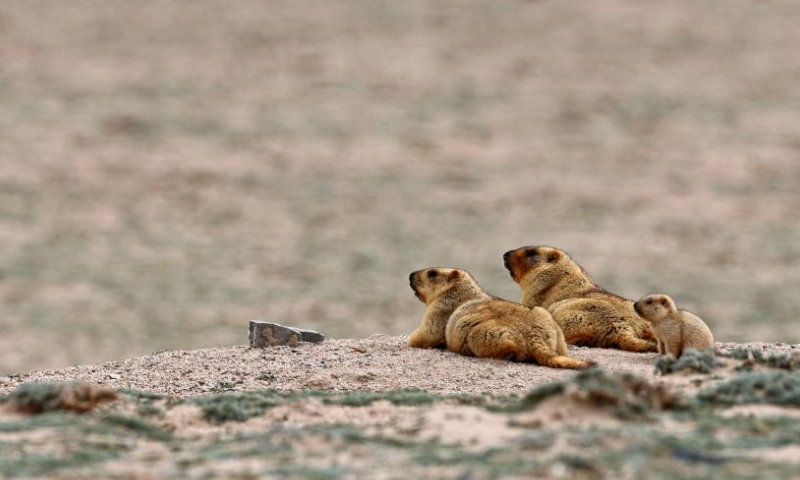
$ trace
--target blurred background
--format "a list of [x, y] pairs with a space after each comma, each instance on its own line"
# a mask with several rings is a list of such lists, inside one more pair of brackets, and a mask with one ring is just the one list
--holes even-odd
[[0, 374], [103, 361], [155, 352], [246, 343], [247, 320], [257, 318], [317, 329], [337, 338], [406, 333], [416, 327], [423, 309], [406, 284], [409, 271], [432, 265], [468, 268], [491, 293], [517, 300], [519, 291], [503, 269], [502, 252], [526, 244], [550, 244], [566, 249], [603, 287], [629, 298], [662, 291], [707, 320], [718, 340], [800, 341], [800, 6], [796, 1], [673, 0], [661, 2], [609, 0], [591, 2], [450, 0], [276, 0], [272, 1], [168, 0], [17, 0], [0, 3]]

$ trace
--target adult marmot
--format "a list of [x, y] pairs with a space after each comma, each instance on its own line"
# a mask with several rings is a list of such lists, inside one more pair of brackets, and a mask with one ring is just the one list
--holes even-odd
[[429, 268], [414, 272], [410, 276], [410, 284], [416, 295], [427, 306], [421, 324], [409, 337], [408, 344], [413, 347], [430, 348], [445, 344], [450, 351], [470, 356], [521, 361], [534, 361], [541, 365], [558, 368], [586, 368], [590, 363], [568, 357], [563, 333], [549, 313], [541, 308], [532, 308], [495, 298], [485, 292], [467, 271], [448, 268]]
[[615, 348], [638, 352], [652, 352], [658, 350], [649, 323], [638, 316], [633, 307], [634, 302], [612, 294], [599, 287], [586, 272], [562, 250], [546, 246], [530, 246], [509, 251], [504, 254], [505, 265], [514, 281], [519, 284], [522, 292], [520, 303], [529, 306], [540, 306], [547, 309], [562, 329], [567, 343], [592, 347]]
[[671, 354], [677, 358], [687, 349], [691, 348], [701, 351], [714, 346], [714, 339], [711, 331], [702, 319], [688, 311], [678, 309], [673, 299], [667, 295], [661, 294], [652, 294], [642, 298], [634, 304], [634, 309], [641, 317], [650, 322], [657, 341], [658, 354]]

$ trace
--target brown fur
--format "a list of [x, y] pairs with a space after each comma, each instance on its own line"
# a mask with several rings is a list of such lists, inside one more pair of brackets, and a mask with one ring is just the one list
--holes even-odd
[[591, 364], [567, 357], [567, 348], [562, 331], [546, 310], [539, 308], [532, 309], [521, 305], [492, 297], [482, 289], [468, 272], [449, 268], [429, 268], [410, 274], [410, 284], [418, 298], [427, 305], [421, 325], [409, 337], [409, 346], [427, 348], [446, 345], [449, 350], [463, 355], [520, 361], [534, 361], [541, 365], [557, 368], [585, 368]]
[[522, 292], [520, 303], [531, 307], [539, 306], [548, 310], [564, 332], [567, 343], [592, 347], [613, 348], [638, 352], [650, 352], [658, 350], [649, 324], [637, 315], [633, 307], [633, 301], [612, 294], [599, 287], [587, 273], [564, 251], [553, 247], [539, 246], [535, 247], [523, 247], [507, 252], [504, 256], [505, 265], [514, 281], [519, 284]]
[[659, 354], [669, 354], [679, 358], [685, 350], [690, 348], [702, 351], [714, 346], [713, 334], [703, 320], [690, 312], [678, 309], [673, 299], [667, 295], [660, 294], [646, 295], [634, 304], [635, 311], [643, 318], [652, 324], [652, 328], [657, 340]]

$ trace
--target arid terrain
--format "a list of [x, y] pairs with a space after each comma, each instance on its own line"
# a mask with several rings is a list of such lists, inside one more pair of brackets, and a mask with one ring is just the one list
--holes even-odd
[[374, 334], [408, 334], [423, 310], [406, 285], [409, 271], [434, 264], [469, 269], [488, 291], [514, 300], [519, 294], [501, 265], [504, 250], [526, 244], [552, 244], [566, 249], [607, 289], [630, 298], [663, 291], [707, 320], [719, 341], [799, 342], [800, 286], [800, 4], [794, 1], [673, 0], [661, 2], [456, 1], [310, 0], [297, 1], [29, 0], [0, 3], [0, 375], [115, 360], [161, 351], [243, 345], [248, 319], [263, 318], [321, 330], [334, 338], [364, 338]]
[[[557, 1], [553, 0], [237, 0], [13, 0], [0, 3], [0, 479], [410, 479], [789, 479], [800, 472], [800, 120], [800, 3], [792, 0]], [[503, 251], [530, 243], [563, 247], [607, 290], [631, 298], [662, 291], [707, 321], [717, 340], [717, 355], [692, 354], [677, 362], [650, 354], [570, 347], [570, 356], [598, 362], [592, 369], [576, 372], [407, 348], [404, 337], [418, 325], [423, 309], [408, 287], [408, 272], [431, 265], [466, 268], [492, 294], [515, 300], [520, 294], [503, 267]], [[321, 330], [330, 338], [321, 344], [252, 349], [245, 346], [250, 318]]]
[[571, 356], [597, 361], [597, 367], [578, 372], [460, 356], [449, 352], [408, 348], [403, 336], [382, 336], [257, 350], [240, 347], [168, 352], [102, 364], [0, 377], [0, 478], [109, 479], [215, 478], [359, 479], [457, 478], [462, 479], [524, 478], [559, 479], [794, 479], [800, 466], [800, 345], [717, 343], [717, 355], [688, 353], [678, 362], [650, 354], [570, 347]]

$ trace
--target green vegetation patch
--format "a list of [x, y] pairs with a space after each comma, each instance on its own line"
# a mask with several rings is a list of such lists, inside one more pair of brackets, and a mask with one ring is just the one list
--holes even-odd
[[706, 374], [710, 373], [716, 368], [724, 366], [724, 362], [715, 357], [713, 347], [701, 352], [693, 349], [686, 350], [679, 359], [668, 355], [663, 355], [658, 357], [655, 362], [655, 370], [657, 374], [666, 375], [683, 371], [692, 371]]
[[11, 421], [0, 422], [0, 433], [24, 432], [44, 428], [63, 428], [79, 424], [79, 421], [75, 415], [59, 412], [53, 412], [40, 415], [24, 417]]
[[[568, 380], [538, 387], [524, 398], [440, 395], [418, 390], [337, 393], [313, 391], [284, 393], [270, 390], [256, 392], [228, 393], [185, 399], [162, 397], [155, 401], [146, 394], [137, 395], [145, 405], [166, 407], [188, 403], [201, 406], [213, 422], [237, 421], [262, 413], [273, 406], [308, 400], [358, 408], [381, 400], [397, 405], [430, 405], [440, 401], [468, 402], [497, 411], [519, 411], [533, 408], [544, 399], [560, 396], [607, 408], [628, 421], [609, 427], [561, 426], [557, 427], [516, 425], [520, 437], [484, 449], [423, 436], [412, 430], [374, 430], [370, 432], [352, 425], [322, 424], [298, 427], [281, 423], [250, 429], [220, 429], [207, 436], [173, 436], [137, 413], [102, 412], [86, 415], [75, 415], [59, 411], [17, 418], [18, 425], [7, 432], [46, 427], [48, 440], [44, 449], [26, 441], [24, 435], [10, 442], [0, 440], [0, 477], [40, 476], [69, 478], [89, 472], [98, 478], [107, 476], [102, 462], [130, 458], [131, 463], [144, 461], [134, 453], [146, 440], [164, 443], [158, 454], [163, 459], [180, 452], [168, 467], [201, 477], [218, 478], [241, 475], [318, 479], [336, 479], [402, 470], [408, 477], [453, 478], [501, 478], [506, 476], [584, 478], [720, 478], [758, 478], [789, 478], [795, 466], [740, 454], [800, 443], [800, 421], [790, 419], [724, 418], [699, 401], [691, 411], [672, 411], [683, 403], [674, 403], [655, 386], [630, 374], [612, 373], [596, 369], [580, 372]], [[674, 430], [649, 420], [668, 416], [683, 426]], [[772, 371], [783, 378], [798, 375], [785, 371]], [[343, 456], [359, 459], [346, 464], [336, 460]]]
[[697, 397], [702, 402], [710, 404], [730, 405], [760, 403], [795, 406], [800, 408], [800, 373], [783, 371], [749, 371], [740, 373], [732, 379], [700, 392]]
[[117, 458], [120, 452], [111, 448], [106, 444], [98, 444], [90, 442], [81, 442], [78, 447], [61, 455], [57, 454], [31, 452], [23, 449], [0, 456], [0, 474], [5, 478], [37, 476], [48, 475], [60, 470], [84, 467]]
[[167, 396], [162, 394], [128, 388], [119, 388], [117, 392], [130, 398], [135, 401], [142, 402], [154, 401], [161, 400], [167, 398]]
[[800, 423], [799, 419], [780, 416], [774, 416], [762, 417], [750, 415], [737, 415], [724, 418], [716, 415], [707, 415], [696, 419], [699, 425], [698, 430], [706, 430], [711, 429], [715, 431], [724, 432], [725, 443], [726, 447], [740, 450], [751, 451], [755, 449], [773, 449], [791, 445], [800, 445]]
[[686, 408], [686, 402], [679, 396], [672, 393], [663, 385], [652, 385], [647, 381], [630, 373], [606, 372], [597, 368], [591, 368], [580, 372], [567, 381], [547, 384], [534, 389], [516, 404], [497, 410], [511, 412], [515, 412], [533, 409], [543, 400], [557, 395], [563, 395], [580, 402], [603, 408], [608, 408], [618, 417], [622, 419], [646, 418], [656, 411]]
[[504, 407], [496, 408], [490, 408], [490, 410], [513, 413], [535, 409], [534, 408], [542, 401], [552, 396], [563, 394], [566, 390], [569, 382], [552, 382], [535, 388], [525, 395], [519, 402], [508, 405]]
[[165, 413], [164, 406], [170, 406], [176, 403], [180, 403], [179, 399], [165, 395], [132, 389], [124, 388], [116, 390], [118, 393], [125, 396], [136, 404], [136, 413], [141, 416], [148, 417], [163, 417]]
[[269, 390], [219, 394], [191, 399], [190, 402], [201, 407], [203, 418], [212, 423], [223, 423], [231, 421], [243, 422], [260, 415], [275, 406], [289, 403], [306, 398], [317, 398], [325, 404], [358, 407], [367, 406], [377, 401], [386, 401], [398, 406], [423, 406], [446, 400], [468, 405], [497, 406], [508, 404], [514, 397], [505, 396], [493, 397], [486, 395], [468, 395], [464, 394], [442, 395], [414, 388], [381, 392], [357, 392], [335, 393], [313, 390], [285, 393]]
[[[0, 433], [11, 433], [20, 434], [16, 439], [0, 443], [0, 477], [54, 476], [57, 472], [91, 466], [103, 462], [119, 458], [134, 449], [138, 441], [142, 439], [164, 442], [172, 440], [171, 434], [138, 418], [115, 414], [101, 415], [77, 415], [60, 411], [55, 411], [37, 415], [27, 416], [11, 422], [0, 422]], [[42, 445], [37, 442], [31, 443], [27, 440], [27, 432], [47, 431], [47, 443]]]
[[408, 388], [384, 392], [352, 392], [336, 395], [327, 395], [323, 397], [323, 402], [327, 404], [333, 404], [349, 406], [367, 406], [377, 401], [386, 401], [398, 406], [417, 406], [428, 405], [445, 400], [455, 401], [460, 404], [477, 405], [487, 405], [491, 400], [486, 396], [461, 394], [445, 395], [432, 393], [421, 389], [413, 388]]
[[23, 411], [33, 413], [41, 413], [61, 410], [62, 397], [63, 393], [64, 385], [52, 383], [28, 383], [20, 386], [9, 394], [9, 400], [14, 408], [19, 411]]
[[227, 393], [193, 399], [192, 402], [200, 406], [204, 420], [214, 423], [223, 423], [231, 421], [243, 422], [253, 417], [263, 415], [268, 409], [285, 402], [281, 395], [273, 391], [253, 391], [255, 392]]
[[752, 420], [734, 428], [729, 425], [734, 420], [710, 414], [690, 419], [678, 429], [665, 428], [663, 423], [626, 422], [613, 427], [596, 428], [572, 427], [556, 432], [567, 452], [551, 459], [545, 459], [546, 471], [562, 470], [565, 478], [629, 478], [666, 479], [765, 478], [793, 478], [789, 474], [796, 466], [760, 458], [756, 455], [741, 455], [744, 451], [785, 445], [794, 429], [779, 432], [778, 427], [762, 431], [754, 442], [752, 428], [759, 429]]
[[23, 413], [36, 414], [57, 411], [69, 411], [79, 413], [88, 412], [100, 404], [117, 399], [116, 391], [85, 383], [77, 382], [75, 383], [31, 383], [23, 384], [8, 395], [8, 400], [15, 410]]
[[441, 395], [434, 394], [420, 389], [411, 388], [394, 391], [384, 392], [350, 392], [340, 395], [325, 397], [323, 401], [327, 404], [333, 404], [358, 407], [361, 406], [368, 406], [374, 402], [383, 400], [391, 402], [393, 405], [404, 406], [419, 406], [432, 404], [443, 399]]
[[138, 434], [153, 440], [165, 442], [172, 439], [172, 434], [146, 421], [135, 417], [116, 414], [109, 414], [102, 417], [102, 422], [113, 427], [118, 427], [130, 432]]
[[737, 369], [746, 371], [752, 370], [755, 365], [759, 365], [770, 368], [775, 368], [793, 371], [800, 365], [800, 354], [784, 354], [766, 353], [760, 350], [755, 350], [747, 348], [738, 348], [730, 351], [729, 356], [734, 359], [743, 361], [742, 365]]

